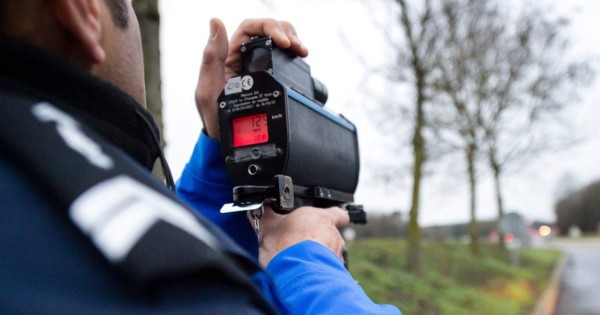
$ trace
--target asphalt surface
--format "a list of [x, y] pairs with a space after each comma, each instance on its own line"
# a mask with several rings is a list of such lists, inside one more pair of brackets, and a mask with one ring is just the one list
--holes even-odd
[[600, 239], [594, 240], [589, 240], [583, 239], [580, 240], [554, 241], [552, 245], [564, 251], [568, 256], [561, 284], [561, 291], [556, 310], [554, 315], [600, 315]]

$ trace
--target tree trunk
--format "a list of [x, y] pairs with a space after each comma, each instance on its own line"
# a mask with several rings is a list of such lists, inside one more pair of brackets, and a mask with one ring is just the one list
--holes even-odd
[[[160, 42], [159, 38], [160, 18], [158, 7], [158, 0], [134, 0], [133, 5], [139, 23], [142, 40], [144, 58], [145, 78], [146, 100], [147, 108], [153, 117], [156, 123], [160, 133], [160, 145], [163, 150], [166, 144], [164, 140], [164, 128], [162, 110], [161, 76], [160, 63]], [[153, 173], [159, 178], [164, 179], [163, 171], [155, 167]]]
[[420, 197], [420, 189], [422, 173], [422, 167], [425, 161], [425, 151], [424, 140], [422, 134], [422, 130], [424, 126], [424, 117], [422, 96], [417, 98], [422, 100], [418, 103], [415, 128], [415, 133], [413, 139], [413, 153], [414, 157], [413, 178], [412, 196], [409, 223], [407, 257], [408, 270], [415, 272], [420, 271], [420, 248], [421, 232], [418, 220]]
[[468, 166], [469, 187], [470, 191], [470, 215], [471, 215], [469, 232], [470, 230], [470, 240], [471, 238], [470, 246], [471, 252], [475, 255], [479, 255], [479, 234], [477, 222], [476, 217], [476, 185], [475, 164], [476, 144], [469, 144], [467, 150], [466, 155]]
[[498, 231], [499, 242], [499, 246], [501, 249], [505, 249], [504, 233], [500, 229], [500, 223], [504, 215], [503, 199], [502, 195], [501, 186], [501, 178], [500, 180], [501, 174], [500, 167], [496, 161], [492, 157], [491, 166], [493, 173], [495, 189], [497, 206], [498, 214], [497, 224], [496, 224]]
[[423, 165], [426, 159], [425, 152], [425, 144], [423, 136], [423, 130], [425, 126], [425, 114], [424, 110], [425, 98], [424, 90], [426, 82], [425, 78], [426, 74], [421, 57], [418, 51], [418, 45], [417, 40], [413, 35], [411, 22], [408, 15], [408, 10], [406, 1], [402, 0], [397, 0], [401, 10], [401, 15], [400, 20], [403, 26], [408, 42], [411, 55], [411, 64], [415, 77], [416, 102], [415, 103], [415, 120], [413, 140], [412, 142], [414, 163], [413, 166], [413, 181], [411, 205], [409, 216], [408, 241], [407, 252], [407, 266], [409, 271], [415, 272], [419, 272], [420, 268], [421, 244], [421, 231], [418, 221], [420, 198], [420, 190]]

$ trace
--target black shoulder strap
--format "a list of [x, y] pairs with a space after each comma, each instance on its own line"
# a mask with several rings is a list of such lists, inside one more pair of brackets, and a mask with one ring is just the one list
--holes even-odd
[[247, 275], [222, 252], [222, 246], [229, 246], [226, 239], [214, 228], [205, 222], [180, 202], [165, 188], [120, 151], [101, 139], [71, 116], [50, 103], [44, 102], [33, 103], [17, 96], [1, 95], [0, 114], [0, 143], [11, 159], [18, 162], [19, 166], [36, 181], [61, 208], [68, 209], [68, 215], [77, 227], [89, 237], [108, 261], [137, 283], [144, 284], [171, 277], [189, 275], [206, 268], [220, 270], [234, 282], [253, 288]]

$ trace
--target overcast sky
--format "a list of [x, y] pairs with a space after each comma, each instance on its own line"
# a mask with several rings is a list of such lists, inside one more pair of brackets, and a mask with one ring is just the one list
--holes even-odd
[[[311, 52], [307, 60], [311, 67], [313, 75], [326, 84], [330, 95], [327, 106], [337, 112], [342, 113], [357, 125], [362, 159], [361, 178], [355, 200], [365, 205], [367, 210], [388, 212], [400, 210], [406, 213], [409, 206], [410, 181], [406, 180], [392, 185], [379, 184], [372, 175], [373, 168], [398, 159], [382, 148], [389, 144], [389, 139], [379, 132], [370, 116], [379, 105], [360, 94], [367, 72], [359, 58], [373, 66], [382, 65], [391, 57], [379, 31], [373, 20], [381, 20], [381, 16], [373, 16], [359, 1], [288, 0], [272, 1], [246, 0], [197, 1], [192, 0], [161, 0], [161, 45], [163, 80], [163, 94], [167, 148], [166, 153], [175, 177], [179, 176], [201, 129], [201, 123], [195, 108], [193, 97], [202, 51], [207, 39], [210, 17], [217, 17], [223, 20], [230, 35], [244, 18], [269, 17], [288, 20], [294, 24], [299, 35]], [[548, 155], [532, 162], [505, 179], [504, 192], [507, 209], [517, 211], [531, 219], [553, 220], [554, 193], [559, 179], [570, 172], [580, 186], [600, 178], [600, 109], [597, 105], [600, 100], [600, 79], [585, 91], [579, 105], [571, 114], [578, 131], [589, 136], [587, 141], [566, 151]], [[466, 179], [461, 172], [431, 174], [425, 179], [420, 221], [425, 225], [467, 221], [469, 217]], [[572, 19], [570, 33], [576, 54], [600, 57], [600, 41], [597, 34], [600, 27], [600, 1], [580, 0], [554, 0], [556, 11]], [[478, 218], [492, 219], [496, 214], [493, 190], [488, 175], [478, 190]], [[457, 161], [457, 169], [461, 169], [463, 161]]]

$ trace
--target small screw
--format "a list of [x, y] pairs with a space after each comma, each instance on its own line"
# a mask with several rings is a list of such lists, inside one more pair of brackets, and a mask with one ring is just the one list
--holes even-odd
[[233, 163], [234, 162], [234, 158], [232, 156], [228, 156], [225, 158], [225, 162], [229, 164]]
[[227, 104], [225, 103], [227, 102], [221, 102], [219, 105], [220, 108], [223, 109], [225, 108]]
[[260, 169], [257, 165], [253, 164], [250, 164], [248, 168], [248, 174], [253, 176], [257, 174], [258, 173]]
[[287, 201], [288, 200], [291, 198], [291, 192], [289, 187], [287, 185], [284, 189], [284, 197]]
[[275, 98], [279, 97], [280, 93], [279, 91], [275, 91], [274, 90], [273, 95]]

